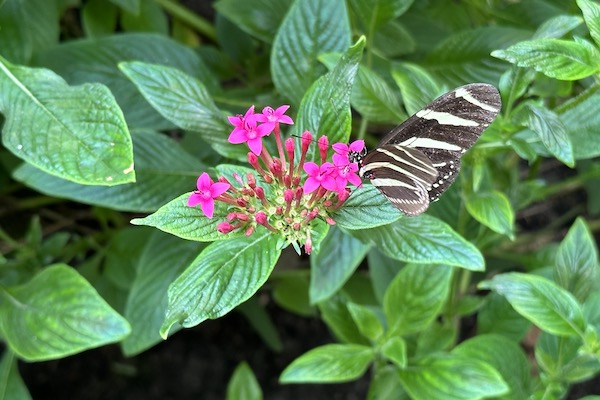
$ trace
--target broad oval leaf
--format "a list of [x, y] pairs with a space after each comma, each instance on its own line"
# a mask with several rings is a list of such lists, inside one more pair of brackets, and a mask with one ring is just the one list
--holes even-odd
[[375, 356], [373, 349], [366, 346], [354, 344], [330, 344], [315, 348], [304, 354], [292, 362], [282, 373], [280, 377], [280, 383], [323, 383], [344, 382], [356, 379], [362, 376]]
[[576, 160], [592, 158], [600, 155], [600, 142], [597, 138], [597, 134], [600, 130], [600, 113], [598, 107], [600, 100], [599, 86], [594, 85], [587, 90], [560, 106], [559, 116], [567, 130], [568, 134], [572, 141], [574, 157]]
[[402, 99], [407, 112], [411, 115], [417, 112], [443, 93], [442, 88], [428, 72], [423, 68], [416, 64], [406, 63], [395, 63], [392, 68], [392, 76], [400, 89], [402, 95]]
[[391, 224], [371, 229], [365, 229], [358, 231], [352, 231], [353, 235], [368, 243], [372, 243], [382, 252], [392, 258], [407, 262], [430, 264], [445, 264], [477, 271], [484, 269], [484, 258], [477, 248], [453, 230], [449, 225], [434, 217], [426, 215], [403, 218]]
[[419, 332], [425, 329], [434, 320], [445, 303], [450, 287], [450, 282], [452, 275], [452, 268], [444, 265], [425, 265], [409, 264], [403, 268], [389, 285], [383, 300], [384, 311], [387, 319], [389, 335], [405, 335]]
[[591, 36], [596, 43], [597, 46], [600, 46], [600, 5], [596, 2], [589, 0], [577, 0], [577, 4], [583, 13], [584, 20], [590, 32]]
[[502, 192], [495, 191], [489, 192], [480, 192], [474, 193], [467, 198], [466, 204], [466, 208], [471, 215], [478, 221], [497, 233], [504, 234], [512, 238], [514, 237], [514, 213], [509, 200]]
[[170, 328], [176, 323], [180, 323], [183, 327], [193, 327], [207, 319], [214, 319], [224, 315], [240, 304], [249, 299], [266, 281], [279, 258], [281, 251], [277, 248], [278, 237], [270, 232], [262, 232], [258, 231], [249, 237], [243, 237], [212, 243], [202, 251], [190, 265], [171, 285], [168, 292], [169, 303], [164, 323], [160, 331], [162, 337], [166, 338]]
[[128, 322], [109, 306], [89, 283], [72, 268], [64, 264], [57, 264], [44, 269], [30, 281], [20, 286], [2, 289], [4, 300], [0, 304], [0, 324], [3, 336], [12, 350], [21, 358], [30, 361], [40, 361], [60, 358], [121, 340], [131, 332]]
[[377, 313], [369, 307], [364, 305], [353, 303], [348, 303], [348, 309], [361, 334], [366, 338], [375, 343], [384, 334], [384, 328], [382, 322], [381, 322]]
[[294, 2], [283, 21], [275, 38], [271, 55], [271, 68], [273, 81], [279, 93], [291, 100], [293, 104], [299, 104], [305, 92], [319, 76], [326, 72], [324, 67], [318, 63], [317, 55], [324, 53], [345, 51], [350, 44], [350, 29], [345, 2], [341, 0], [305, 0]]
[[411, 365], [406, 369], [398, 371], [404, 387], [414, 400], [474, 400], [499, 396], [508, 392], [509, 388], [498, 372], [488, 364], [475, 358], [453, 355], [439, 355], [423, 358], [415, 365]]
[[569, 167], [573, 167], [575, 163], [571, 140], [563, 123], [558, 116], [552, 111], [544, 107], [539, 107], [529, 103], [528, 106], [529, 112], [525, 124], [529, 128], [537, 134], [550, 153]]
[[379, 191], [376, 187], [370, 184], [364, 184], [362, 187], [355, 189], [349, 199], [343, 205], [340, 209], [335, 212], [334, 217], [337, 225], [345, 229], [352, 230], [358, 230], [367, 229], [389, 224], [396, 221], [403, 216]]
[[135, 181], [132, 141], [124, 117], [109, 89], [102, 84], [87, 84], [80, 86], [70, 86], [60, 77], [50, 70], [25, 67], [13, 65], [0, 58], [0, 108], [5, 118], [2, 134], [3, 144], [18, 157], [51, 174], [80, 184], [112, 186]]
[[572, 295], [548, 279], [538, 276], [519, 273], [498, 274], [491, 280], [482, 282], [479, 287], [492, 290], [506, 297], [516, 311], [535, 324], [542, 330], [557, 336], [581, 336], [585, 330], [585, 323], [581, 306]]

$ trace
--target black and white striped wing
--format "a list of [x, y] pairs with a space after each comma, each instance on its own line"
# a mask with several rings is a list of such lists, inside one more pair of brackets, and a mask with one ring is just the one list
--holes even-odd
[[[438, 98], [394, 129], [383, 139], [377, 148], [362, 160], [361, 174], [369, 179], [372, 175], [376, 179], [373, 183], [397, 208], [410, 215], [417, 215], [425, 211], [431, 201], [435, 201], [450, 185], [455, 179], [460, 169], [460, 158], [475, 142], [496, 117], [501, 108], [501, 101], [497, 88], [488, 84], [476, 83], [463, 86], [445, 94]], [[423, 168], [426, 164], [429, 171], [436, 170], [435, 175], [429, 172], [427, 180], [424, 176], [410, 176], [392, 175], [369, 165], [376, 158], [379, 166], [384, 165], [386, 161], [392, 164], [398, 163], [399, 151], [393, 152], [398, 157], [384, 156], [370, 156], [380, 149], [412, 149], [420, 154], [418, 165]], [[394, 189], [391, 180], [398, 180], [401, 184], [402, 190]], [[428, 195], [423, 197], [421, 186], [425, 187]], [[378, 176], [386, 174], [385, 181], [378, 180]], [[415, 183], [404, 186], [407, 180]]]

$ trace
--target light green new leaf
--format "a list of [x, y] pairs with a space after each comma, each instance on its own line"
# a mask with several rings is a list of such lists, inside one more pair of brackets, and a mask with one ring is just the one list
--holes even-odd
[[17, 287], [3, 288], [1, 295], [3, 300], [0, 304], [0, 325], [2, 329], [2, 335], [10, 347], [19, 357], [29, 361], [39, 361], [60, 358], [121, 340], [130, 333], [130, 327], [126, 320], [113, 310], [98, 294], [95, 289], [72, 268], [62, 263], [44, 269], [29, 282]]
[[311, 256], [310, 261], [311, 266], [310, 283], [310, 303], [314, 304], [323, 300], [331, 296], [344, 285], [362, 261], [370, 247], [336, 227], [332, 227], [329, 233], [320, 244], [320, 249]]
[[491, 192], [478, 192], [474, 193], [467, 198], [466, 204], [466, 208], [471, 215], [478, 221], [492, 230], [498, 233], [506, 235], [514, 239], [514, 213], [508, 197], [501, 192], [495, 191]]
[[325, 73], [325, 67], [319, 64], [317, 56], [324, 53], [345, 51], [350, 44], [351, 33], [345, 4], [344, 0], [305, 0], [294, 2], [283, 21], [275, 38], [271, 55], [271, 69], [273, 81], [278, 92], [289, 99], [293, 105], [298, 105], [307, 90], [319, 76]]
[[418, 400], [475, 400], [499, 396], [507, 393], [509, 388], [501, 376], [493, 367], [477, 358], [466, 357], [457, 355], [441, 355], [430, 356], [420, 359], [416, 365], [409, 365], [408, 369], [399, 370], [400, 378], [404, 387], [413, 399]]
[[318, 304], [322, 320], [326, 323], [329, 328], [339, 340], [346, 343], [363, 344], [368, 344], [369, 342], [360, 332], [348, 308], [349, 301], [345, 295], [339, 294]]
[[227, 393], [226, 400], [262, 400], [263, 398], [262, 391], [258, 382], [250, 366], [245, 362], [241, 362], [236, 368], [227, 386]]
[[374, 357], [374, 351], [370, 347], [353, 344], [330, 344], [315, 348], [304, 354], [292, 362], [282, 373], [280, 377], [280, 383], [325, 383], [344, 382], [356, 379], [363, 375]]
[[[315, 135], [327, 135], [330, 144], [338, 142], [348, 143], [351, 125], [350, 102], [352, 88], [365, 44], [365, 38], [361, 37], [354, 45], [347, 49], [333, 69], [313, 83], [302, 99], [294, 127], [295, 134], [299, 136], [305, 131], [309, 131]], [[318, 147], [313, 145], [309, 149], [306, 160], [315, 161], [319, 154]]]
[[428, 72], [418, 65], [407, 63], [395, 63], [392, 68], [391, 74], [400, 89], [405, 108], [409, 115], [414, 114], [437, 97], [442, 94], [442, 88]]
[[575, 162], [573, 154], [572, 144], [566, 128], [558, 116], [552, 111], [544, 107], [539, 107], [530, 103], [527, 107], [529, 111], [528, 117], [525, 121], [525, 125], [537, 134], [547, 149], [551, 153], [558, 159], [570, 167], [574, 166]]
[[596, 43], [597, 46], [600, 46], [600, 6], [597, 2], [589, 0], [577, 0], [577, 4], [582, 11], [585, 22], [590, 32], [591, 36]]
[[193, 327], [207, 319], [213, 319], [223, 316], [237, 306], [250, 298], [266, 281], [279, 258], [281, 251], [277, 247], [278, 237], [270, 232], [257, 231], [249, 237], [242, 237], [213, 243], [206, 247], [181, 275], [170, 285], [168, 293], [169, 303], [165, 319], [160, 331], [162, 337], [166, 338], [170, 329], [176, 322], [185, 327]]
[[233, 145], [227, 141], [232, 128], [226, 117], [216, 106], [205, 86], [198, 80], [186, 74], [175, 68], [139, 62], [119, 63], [120, 68], [136, 86], [148, 101], [161, 115], [181, 128], [197, 133], [216, 150], [225, 157], [242, 159], [246, 159], [248, 151], [247, 146]]
[[347, 305], [348, 309], [361, 334], [366, 338], [375, 343], [382, 335], [384, 331], [384, 328], [376, 312], [372, 309], [366, 306], [350, 302]]
[[571, 293], [583, 304], [592, 290], [600, 285], [599, 279], [600, 277], [598, 259], [598, 253], [594, 239], [589, 230], [585, 222], [582, 218], [578, 218], [570, 229], [567, 235], [561, 243], [556, 254], [556, 263], [554, 271], [554, 276], [557, 283], [563, 288], [567, 290]]
[[429, 264], [445, 264], [477, 271], [484, 269], [484, 258], [477, 248], [454, 231], [449, 225], [434, 217], [426, 215], [422, 215], [418, 217], [403, 218], [391, 224], [371, 229], [352, 231], [353, 235], [368, 243], [373, 243], [378, 249], [389, 257], [406, 262]]
[[238, 26], [241, 29], [249, 34], [254, 36], [267, 43], [271, 43], [286, 13], [293, 1], [291, 0], [248, 0], [241, 2], [238, 0], [219, 0], [213, 4], [216, 10]]
[[452, 354], [482, 361], [488, 364], [500, 373], [504, 381], [508, 384], [510, 391], [504, 395], [496, 398], [507, 400], [528, 398], [531, 393], [531, 366], [522, 348], [516, 342], [509, 339], [504, 336], [490, 334], [488, 335], [479, 335], [463, 342], [453, 349]]
[[393, 223], [402, 217], [401, 212], [392, 205], [390, 201], [386, 199], [376, 187], [370, 184], [363, 184], [360, 188], [354, 189], [349, 199], [345, 202], [341, 208], [336, 211], [333, 217], [339, 227], [350, 230], [359, 230], [372, 228]]
[[176, 237], [154, 230], [153, 234], [146, 243], [140, 256], [137, 260], [136, 274], [128, 294], [124, 315], [131, 324], [132, 332], [122, 343], [123, 353], [127, 356], [135, 355], [147, 349], [161, 341], [159, 330], [164, 320], [167, 304], [167, 291], [170, 284], [185, 269], [201, 250], [203, 245], [196, 242], [182, 240]]
[[480, 288], [492, 290], [506, 297], [516, 311], [535, 324], [542, 330], [557, 336], [581, 336], [585, 330], [585, 323], [581, 306], [571, 294], [548, 279], [538, 276], [519, 273], [505, 273], [507, 274], [496, 275], [492, 280], [481, 282]]
[[0, 399], [7, 400], [31, 400], [31, 396], [19, 373], [17, 361], [14, 353], [9, 350], [4, 350], [0, 360]]
[[534, 39], [543, 38], [560, 38], [578, 27], [583, 22], [582, 17], [570, 15], [559, 15], [546, 21], [541, 25], [538, 28], [532, 38]]
[[407, 361], [407, 346], [406, 342], [402, 337], [398, 336], [394, 336], [385, 342], [381, 347], [381, 352], [384, 357], [392, 361], [397, 366], [402, 368], [406, 367]]
[[151, 131], [132, 133], [136, 174], [136, 182], [111, 187], [101, 186], [82, 185], [52, 176], [28, 164], [24, 164], [14, 171], [13, 178], [38, 191], [55, 197], [71, 199], [82, 203], [97, 205], [115, 210], [139, 212], [154, 212], [177, 195], [194, 189], [197, 178], [201, 172], [206, 169], [198, 160], [182, 149], [178, 143], [164, 135]]
[[383, 300], [384, 310], [388, 324], [389, 335], [405, 335], [419, 332], [425, 329], [438, 315], [448, 296], [452, 274], [452, 268], [445, 265], [425, 265], [409, 264], [403, 268], [389, 285]]
[[579, 41], [570, 41], [558, 39], [538, 39], [536, 40], [522, 41], [504, 50], [497, 50], [492, 52], [492, 56], [506, 60], [520, 67], [530, 67], [552, 78], [563, 80], [578, 80], [600, 72], [600, 52], [587, 42]]
[[24, 67], [13, 65], [0, 58], [0, 109], [5, 118], [2, 136], [3, 145], [18, 157], [51, 174], [71, 181], [83, 184], [112, 186], [135, 181], [131, 138], [122, 113], [108, 88], [100, 84], [88, 84], [80, 86], [70, 86], [60, 77], [49, 70]]

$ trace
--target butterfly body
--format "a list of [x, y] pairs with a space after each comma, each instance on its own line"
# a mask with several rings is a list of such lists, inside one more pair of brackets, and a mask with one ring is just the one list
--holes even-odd
[[477, 83], [463, 86], [441, 96], [409, 118], [389, 133], [372, 152], [349, 153], [349, 160], [358, 163], [360, 176], [369, 179], [393, 205], [408, 215], [418, 215], [425, 211], [431, 202], [437, 200], [456, 178], [460, 168], [460, 158], [475, 142], [496, 117], [501, 107], [500, 95], [493, 85]]

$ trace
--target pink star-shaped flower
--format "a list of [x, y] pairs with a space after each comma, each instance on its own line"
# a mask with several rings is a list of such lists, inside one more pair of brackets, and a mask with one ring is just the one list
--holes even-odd
[[288, 105], [282, 105], [275, 110], [271, 107], [268, 106], [262, 109], [262, 114], [256, 114], [256, 118], [258, 122], [261, 122], [266, 124], [270, 124], [273, 130], [276, 123], [293, 124], [293, 120], [288, 116], [284, 114], [290, 106]]
[[192, 193], [188, 199], [187, 204], [188, 206], [193, 207], [200, 204], [202, 211], [208, 218], [212, 218], [214, 210], [214, 199], [228, 190], [230, 186], [228, 183], [219, 182], [214, 183], [207, 173], [203, 173], [197, 180], [197, 190]]
[[341, 143], [335, 143], [332, 147], [336, 154], [332, 156], [334, 162], [337, 166], [341, 166], [349, 164], [348, 154], [352, 152], [353, 153], [360, 153], [364, 149], [365, 145], [364, 140], [356, 140], [348, 145]]
[[319, 167], [315, 162], [306, 162], [303, 167], [308, 176], [303, 187], [304, 193], [310, 193], [321, 187], [331, 191], [336, 191], [337, 187], [336, 181], [332, 174], [338, 169], [332, 164], [328, 162], [324, 163]]
[[356, 186], [361, 186], [362, 182], [360, 177], [357, 175], [358, 167], [357, 163], [350, 163], [341, 166], [337, 166], [337, 173], [335, 178], [338, 192], [344, 190], [348, 182]]

